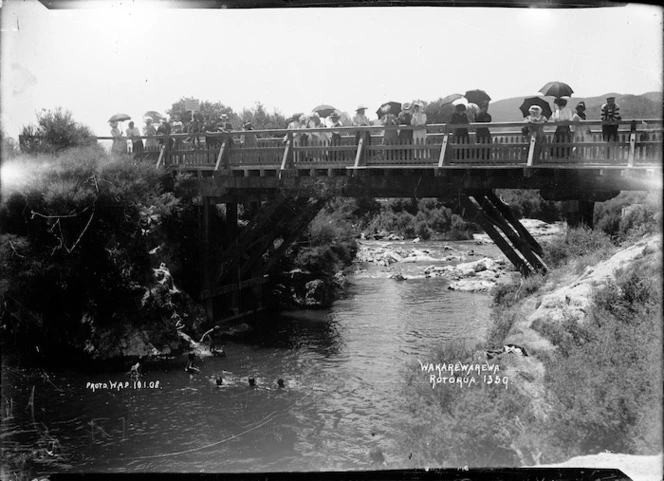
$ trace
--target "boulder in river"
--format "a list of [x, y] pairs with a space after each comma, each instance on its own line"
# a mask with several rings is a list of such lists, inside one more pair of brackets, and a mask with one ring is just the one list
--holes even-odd
[[471, 279], [464, 279], [451, 283], [448, 287], [449, 290], [453, 290], [469, 292], [486, 292], [490, 290], [495, 286], [495, 282], [487, 281], [489, 280]]

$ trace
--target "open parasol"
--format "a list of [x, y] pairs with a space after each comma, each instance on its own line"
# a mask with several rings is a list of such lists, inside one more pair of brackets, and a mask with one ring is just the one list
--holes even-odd
[[439, 102], [440, 106], [452, 103], [457, 100], [463, 97], [463, 95], [457, 93], [453, 93], [453, 94], [448, 95], [440, 100]]
[[468, 102], [472, 104], [481, 105], [490, 101], [491, 97], [483, 90], [476, 89], [474, 90], [470, 90], [466, 92], [464, 96], [468, 101]]
[[398, 116], [401, 111], [401, 103], [392, 101], [388, 102], [386, 102], [382, 104], [378, 110], [376, 112], [378, 118], [381, 118], [383, 114], [382, 110], [385, 106], [389, 105], [390, 107], [390, 112], [388, 113]]
[[160, 120], [165, 117], [160, 113], [156, 111], [148, 111], [144, 114], [144, 118], [145, 117], [153, 118], [151, 119], [155, 122], [161, 121]]
[[121, 113], [120, 113], [112, 116], [109, 120], [109, 122], [118, 122], [128, 120], [132, 119], [131, 118], [129, 115]]
[[533, 97], [525, 98], [523, 102], [519, 108], [523, 115], [523, 117], [527, 117], [529, 114], [529, 108], [534, 105], [539, 105], [542, 109], [542, 113], [545, 117], [550, 118], [552, 114], [551, 107], [547, 101], [540, 97]]
[[335, 112], [340, 115], [341, 111], [330, 105], [327, 105], [323, 104], [316, 107], [312, 110], [312, 113], [318, 113], [318, 114], [321, 118], [325, 118], [332, 114], [334, 112]]
[[571, 96], [574, 90], [567, 84], [563, 82], [558, 81], [554, 81], [548, 83], [539, 90], [544, 96], [552, 96], [557, 98], [565, 96]]

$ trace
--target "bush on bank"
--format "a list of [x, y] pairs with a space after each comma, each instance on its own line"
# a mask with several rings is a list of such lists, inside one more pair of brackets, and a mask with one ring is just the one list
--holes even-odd
[[3, 166], [3, 173], [11, 172], [10, 178], [5, 177], [3, 197], [0, 207], [0, 268], [3, 272], [0, 294], [3, 302], [2, 321], [6, 332], [33, 344], [64, 345], [81, 342], [98, 327], [117, 325], [122, 323], [156, 325], [172, 314], [174, 299], [167, 292], [155, 301], [153, 293], [146, 299], [146, 290], [154, 281], [149, 251], [157, 247], [164, 234], [155, 235], [162, 228], [165, 219], [176, 219], [183, 208], [183, 202], [174, 195], [172, 177], [148, 164], [131, 164], [127, 158], [113, 158], [96, 146], [66, 150], [57, 155], [21, 156]]

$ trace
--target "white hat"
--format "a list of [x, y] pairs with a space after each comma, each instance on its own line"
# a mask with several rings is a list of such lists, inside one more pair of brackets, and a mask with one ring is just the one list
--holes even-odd
[[542, 112], [542, 108], [540, 106], [536, 105], [533, 105], [527, 110], [531, 111]]
[[366, 110], [367, 108], [367, 107], [361, 104], [356, 108], [356, 111], [362, 110]]
[[468, 106], [468, 100], [464, 97], [460, 97], [462, 98], [457, 99], [452, 102], [452, 105], [455, 106], [461, 104]]

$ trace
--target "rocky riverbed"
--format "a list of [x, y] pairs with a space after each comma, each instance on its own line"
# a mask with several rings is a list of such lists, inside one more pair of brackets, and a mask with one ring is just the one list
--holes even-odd
[[[504, 255], [493, 243], [487, 234], [475, 234], [473, 241], [444, 242], [436, 241], [405, 240], [393, 235], [384, 237], [380, 240], [360, 239], [355, 268], [355, 275], [361, 277], [390, 278], [400, 281], [406, 281], [410, 279], [438, 277], [449, 280], [448, 289], [470, 292], [489, 292], [497, 283], [505, 281], [517, 273], [514, 268]], [[544, 239], [564, 233], [565, 223], [548, 224], [536, 219], [522, 219], [521, 221], [535, 239]]]

